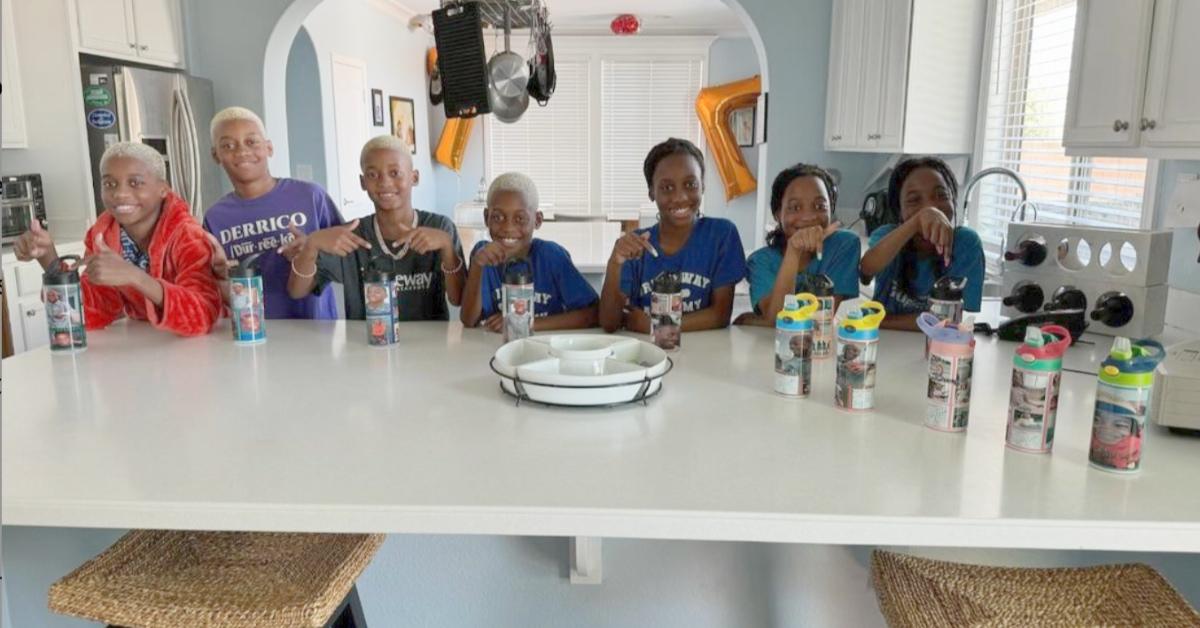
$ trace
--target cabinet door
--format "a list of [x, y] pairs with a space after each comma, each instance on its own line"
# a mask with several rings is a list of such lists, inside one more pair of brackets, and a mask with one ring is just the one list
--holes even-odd
[[144, 59], [178, 66], [182, 62], [181, 27], [179, 0], [131, 0], [138, 45], [138, 55]]
[[88, 51], [124, 55], [136, 55], [136, 44], [129, 0], [75, 0], [80, 47]]
[[[13, 321], [13, 326], [20, 326], [20, 333], [24, 343], [24, 351], [32, 350], [49, 344], [45, 307], [39, 295], [34, 297], [26, 297], [19, 300], [19, 320]], [[18, 333], [14, 328], [14, 336]]]
[[889, 0], [886, 4], [884, 52], [882, 71], [882, 88], [878, 122], [873, 146], [881, 150], [900, 152], [903, 140], [908, 77], [909, 41], [912, 13], [911, 0]]
[[1153, 0], [1079, 0], [1077, 6], [1070, 82], [1063, 140], [1065, 147], [1132, 147], [1138, 143], [1153, 10]]
[[858, 109], [860, 82], [861, 49], [865, 0], [835, 0], [833, 7], [829, 72], [827, 90], [826, 127], [825, 147], [830, 150], [847, 149], [855, 147], [858, 122]]
[[881, 108], [883, 103], [886, 32], [887, 12], [883, 4], [877, 2], [870, 4], [864, 12], [863, 23], [858, 46], [862, 53], [859, 75], [861, 81], [860, 96], [858, 103], [858, 123], [855, 130], [856, 137], [855, 146], [862, 148], [873, 148], [877, 145]]
[[1150, 146], [1177, 147], [1200, 147], [1200, 35], [1200, 3], [1192, 0], [1158, 0], [1156, 4], [1149, 71], [1143, 118], [1139, 120], [1144, 144]]
[[3, 36], [2, 47], [3, 63], [0, 78], [3, 88], [0, 105], [0, 117], [2, 117], [2, 148], [28, 148], [28, 142], [23, 102], [15, 33], [11, 0], [3, 0], [2, 5]]

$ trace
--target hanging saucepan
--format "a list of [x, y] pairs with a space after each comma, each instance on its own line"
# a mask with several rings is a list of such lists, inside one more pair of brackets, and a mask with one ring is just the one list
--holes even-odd
[[505, 41], [505, 50], [494, 55], [488, 63], [489, 85], [489, 101], [492, 112], [498, 120], [508, 123], [516, 122], [528, 107], [529, 96], [527, 91], [528, 75], [528, 68], [521, 56], [510, 49], [510, 33], [509, 10], [506, 4], [504, 29]]
[[556, 75], [554, 65], [554, 57], [550, 33], [550, 26], [547, 20], [545, 8], [541, 8], [537, 14], [536, 26], [534, 38], [534, 51], [529, 62], [529, 78], [527, 91], [531, 97], [537, 101], [540, 106], [546, 106], [556, 87]]

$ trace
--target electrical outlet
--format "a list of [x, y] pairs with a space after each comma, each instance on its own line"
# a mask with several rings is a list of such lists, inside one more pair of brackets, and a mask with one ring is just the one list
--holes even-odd
[[1174, 189], [1168, 204], [1163, 226], [1168, 229], [1185, 228], [1196, 228], [1200, 223], [1200, 173], [1183, 173], [1178, 175]]

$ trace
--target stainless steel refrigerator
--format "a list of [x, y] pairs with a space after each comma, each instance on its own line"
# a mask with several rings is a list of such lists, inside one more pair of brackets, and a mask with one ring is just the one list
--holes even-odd
[[178, 72], [117, 64], [108, 60], [81, 55], [82, 87], [97, 215], [105, 209], [100, 197], [101, 182], [99, 166], [101, 156], [108, 146], [119, 141], [140, 141], [153, 147], [165, 157], [170, 186], [188, 202], [192, 212], [198, 219], [221, 195], [221, 172], [210, 156], [209, 124], [215, 112], [211, 81]]

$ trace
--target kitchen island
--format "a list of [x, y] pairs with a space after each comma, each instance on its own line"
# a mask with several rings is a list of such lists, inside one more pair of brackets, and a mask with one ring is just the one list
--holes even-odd
[[[686, 334], [661, 393], [644, 405], [575, 410], [516, 403], [502, 392], [487, 362], [501, 342], [497, 335], [446, 323], [404, 323], [399, 344], [389, 350], [367, 347], [363, 322], [270, 321], [265, 345], [235, 346], [224, 322], [206, 338], [179, 339], [134, 322], [89, 334], [89, 350], [76, 356], [51, 355], [45, 347], [3, 361], [3, 525], [18, 526], [573, 536], [870, 545], [1091, 549], [1200, 552], [1200, 441], [1149, 427], [1143, 471], [1134, 477], [1105, 473], [1086, 464], [1096, 377], [1065, 372], [1053, 454], [1027, 455], [1003, 447], [1013, 344], [978, 337], [969, 431], [953, 435], [924, 428], [926, 370], [919, 333], [884, 332], [874, 413], [851, 414], [833, 407], [834, 361], [815, 361], [813, 395], [801, 401], [772, 393], [773, 330], [745, 328]], [[1094, 370], [1109, 341], [1097, 336], [1098, 345], [1079, 345], [1068, 352], [1067, 367]]]

